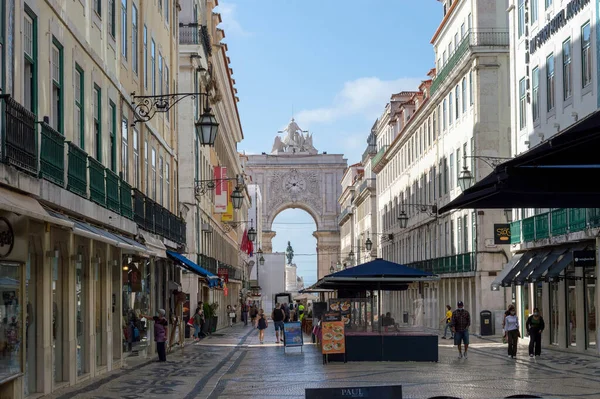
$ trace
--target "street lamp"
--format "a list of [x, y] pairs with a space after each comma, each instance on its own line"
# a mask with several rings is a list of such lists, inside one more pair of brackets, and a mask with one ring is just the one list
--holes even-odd
[[231, 194], [231, 198], [233, 206], [234, 209], [238, 210], [242, 207], [243, 199], [244, 198], [243, 194], [239, 188], [236, 188]]
[[249, 228], [247, 235], [248, 235], [248, 239], [253, 242], [255, 241], [257, 233], [256, 230], [252, 227]]
[[335, 270], [333, 264], [332, 264], [329, 270], [331, 275], [332, 274], [336, 271]]
[[367, 251], [371, 251], [372, 249], [373, 244], [371, 240], [369, 239], [371, 238], [367, 238], [365, 242], [365, 247]]
[[405, 211], [403, 209], [400, 213], [400, 214], [398, 217], [398, 221], [401, 229], [405, 229], [407, 226], [408, 221], [408, 217]]
[[508, 223], [512, 223], [513, 222], [513, 218], [512, 209], [508, 208], [503, 210], [507, 221]]
[[199, 120], [195, 124], [196, 132], [200, 139], [200, 144], [203, 145], [214, 146], [214, 145], [218, 131], [219, 124], [208, 106], [204, 111]]
[[341, 270], [342, 264], [341, 266], [341, 262], [338, 258], [337, 264], [336, 262], [336, 266], [337, 270]]
[[459, 177], [458, 178], [458, 184], [460, 188], [463, 192], [471, 187], [474, 179], [470, 171], [469, 171], [467, 166], [463, 166], [463, 170], [461, 172]]
[[264, 257], [261, 255], [259, 259], [259, 265], [262, 266], [264, 265], [265, 261]]

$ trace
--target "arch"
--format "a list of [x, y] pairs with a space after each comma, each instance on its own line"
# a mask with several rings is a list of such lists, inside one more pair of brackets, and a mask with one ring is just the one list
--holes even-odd
[[266, 223], [264, 223], [264, 229], [269, 231], [273, 231], [272, 226], [273, 222], [280, 213], [288, 209], [300, 209], [304, 211], [310, 215], [313, 219], [315, 223], [317, 232], [320, 228], [319, 224], [320, 218], [318, 212], [306, 203], [290, 202], [285, 202], [266, 215]]

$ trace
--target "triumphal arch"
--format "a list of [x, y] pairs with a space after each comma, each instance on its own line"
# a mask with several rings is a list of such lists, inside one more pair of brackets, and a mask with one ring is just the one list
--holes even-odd
[[330, 266], [338, 261], [340, 242], [338, 224], [338, 216], [341, 210], [337, 200], [341, 194], [341, 178], [347, 166], [347, 160], [340, 154], [319, 153], [313, 146], [311, 133], [301, 130], [293, 118], [284, 130], [276, 136], [271, 152], [248, 156], [246, 171], [259, 186], [262, 194], [262, 250], [266, 253], [272, 252], [272, 240], [276, 233], [272, 227], [273, 221], [277, 215], [285, 209], [296, 208], [302, 209], [311, 215], [315, 221], [317, 229], [313, 234], [317, 238], [318, 279], [329, 273]]

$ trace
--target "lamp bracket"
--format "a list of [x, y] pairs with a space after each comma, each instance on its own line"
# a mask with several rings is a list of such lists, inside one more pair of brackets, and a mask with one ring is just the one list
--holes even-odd
[[208, 93], [177, 93], [157, 95], [139, 96], [132, 92], [133, 104], [136, 118], [132, 125], [134, 125], [139, 122], [149, 122], [157, 112], [166, 113], [175, 105], [182, 100], [189, 97], [193, 99], [197, 96], [208, 96]]
[[241, 180], [240, 176], [233, 178], [210, 179], [204, 180], [195, 180], [196, 185], [195, 186], [195, 193], [196, 197], [203, 195], [210, 191], [214, 190], [216, 187], [218, 182], [227, 181], [236, 181], [237, 183], [236, 188], [243, 187], [243, 180]]
[[466, 159], [466, 158], [479, 159], [486, 163], [486, 164], [492, 168], [494, 168], [506, 161], [511, 159], [513, 158], [503, 157], [484, 156], [476, 155], [464, 155], [463, 158]]

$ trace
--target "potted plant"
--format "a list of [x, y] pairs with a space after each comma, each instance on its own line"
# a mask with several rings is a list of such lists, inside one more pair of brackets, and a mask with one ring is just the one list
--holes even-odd
[[218, 321], [218, 317], [216, 312], [218, 308], [218, 303], [214, 302], [209, 304], [208, 303], [204, 303], [205, 324], [207, 332], [215, 332], [217, 325]]

